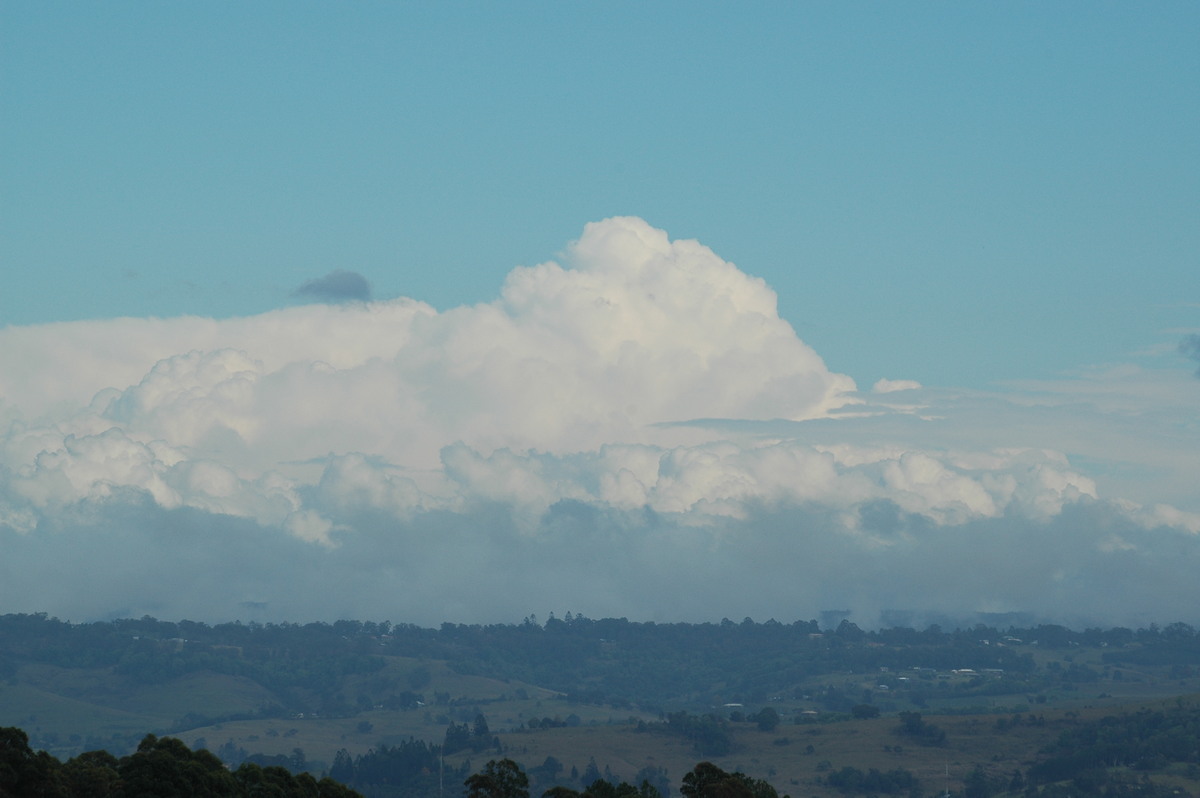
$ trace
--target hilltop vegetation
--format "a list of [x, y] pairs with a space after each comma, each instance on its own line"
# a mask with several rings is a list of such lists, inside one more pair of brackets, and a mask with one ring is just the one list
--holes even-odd
[[25, 732], [16, 728], [0, 728], [0, 796], [54, 798], [163, 798], [169, 796], [211, 796], [215, 798], [246, 798], [269, 795], [275, 798], [363, 798], [359, 794], [328, 778], [316, 779], [306, 773], [294, 775], [285, 768], [275, 766], [264, 768], [247, 762], [234, 771], [227, 769], [217, 757], [205, 750], [192, 751], [179, 740], [146, 735], [133, 754], [118, 759], [106, 751], [85, 752], [63, 763], [46, 753], [32, 751]]

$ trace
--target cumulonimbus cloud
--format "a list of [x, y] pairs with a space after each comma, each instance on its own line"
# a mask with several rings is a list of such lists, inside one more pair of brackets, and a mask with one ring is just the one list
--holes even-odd
[[[721, 601], [770, 615], [805, 617], [839, 602], [866, 615], [891, 608], [1032, 611], [1061, 615], [1065, 598], [1097, 592], [1106, 567], [1167, 571], [1176, 564], [1156, 546], [1194, 546], [1200, 518], [1166, 504], [1141, 505], [1103, 494], [1100, 480], [1073, 464], [1050, 439], [1062, 425], [1059, 410], [991, 399], [991, 427], [968, 414], [986, 405], [936, 395], [913, 380], [881, 379], [867, 395], [827, 365], [777, 313], [774, 291], [695, 241], [677, 241], [635, 217], [590, 223], [562, 260], [513, 269], [494, 301], [440, 312], [416, 299], [304, 305], [239, 319], [122, 319], [0, 329], [0, 537], [12, 579], [0, 598], [93, 614], [163, 611], [200, 616], [201, 598], [149, 574], [180, 551], [220, 572], [229, 612], [244, 604], [295, 617], [318, 610], [295, 595], [300, 583], [342, 573], [345, 583], [327, 587], [325, 613], [365, 614], [401, 578], [407, 602], [432, 601], [419, 620], [496, 618], [498, 585], [515, 584], [503, 609], [573, 609], [655, 617], [691, 607], [716, 612]], [[64, 550], [104, 552], [106, 540], [114, 558], [138, 550], [158, 555], [87, 576], [99, 604], [48, 592], [27, 579]], [[1041, 539], [1034, 530], [1066, 530], [1079, 565], [1053, 592], [1021, 588], [1019, 557], [1002, 539], [1026, 547]], [[969, 558], [972, 535], [1009, 577], [935, 589], [918, 583], [922, 556], [956, 568], [937, 549]], [[743, 579], [762, 576], [751, 608], [734, 582], [726, 589], [673, 575], [673, 569], [716, 577], [715, 554]], [[222, 547], [259, 563], [275, 554], [282, 575], [267, 580], [221, 562]], [[857, 552], [873, 575], [852, 589], [834, 584], [829, 567], [853, 561]], [[1045, 556], [1062, 559], [1064, 543], [1046, 541]], [[1088, 532], [1080, 514], [1108, 523]]]

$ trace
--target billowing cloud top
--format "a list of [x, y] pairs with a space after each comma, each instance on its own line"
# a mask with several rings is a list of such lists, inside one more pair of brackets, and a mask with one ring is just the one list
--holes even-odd
[[[831, 606], [852, 609], [868, 624], [885, 612], [1018, 611], [1060, 616], [1083, 612], [1073, 601], [1110, 592], [1093, 580], [1122, 567], [1156, 574], [1155, 589], [1124, 615], [1169, 611], [1197, 591], [1193, 584], [1180, 596], [1156, 541], [1195, 547], [1196, 518], [1182, 511], [1101, 500], [1096, 484], [1050, 445], [930, 443], [948, 409], [912, 380], [880, 380], [869, 403], [848, 377], [832, 372], [778, 315], [774, 291], [695, 241], [675, 241], [638, 218], [616, 218], [588, 225], [562, 261], [513, 269], [495, 302], [441, 312], [413, 299], [295, 307], [240, 319], [123, 319], [4, 329], [0, 335], [0, 543], [10, 552], [0, 569], [4, 605], [80, 617], [128, 613], [227, 619], [263, 606], [269, 617], [385, 616], [432, 623], [451, 618], [503, 620], [553, 608], [648, 618], [749, 614], [810, 617]], [[961, 566], [978, 553], [980, 576], [969, 584], [921, 565]], [[87, 571], [66, 585], [47, 577], [65, 559]], [[1044, 563], [1030, 566], [1030, 540], [1045, 544], [1054, 535]], [[924, 445], [905, 430], [913, 418], [930, 427]]]

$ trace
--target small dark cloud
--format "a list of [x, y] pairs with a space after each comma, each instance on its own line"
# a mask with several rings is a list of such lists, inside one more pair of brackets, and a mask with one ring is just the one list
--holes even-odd
[[[1200, 364], [1200, 334], [1192, 334], [1184, 337], [1179, 346], [1179, 352], [1184, 356]], [[1200, 378], [1200, 367], [1196, 372], [1196, 376]]]
[[307, 281], [292, 293], [294, 297], [323, 302], [369, 301], [371, 297], [371, 288], [369, 282], [361, 275], [355, 272], [343, 270], [336, 270], [324, 276]]

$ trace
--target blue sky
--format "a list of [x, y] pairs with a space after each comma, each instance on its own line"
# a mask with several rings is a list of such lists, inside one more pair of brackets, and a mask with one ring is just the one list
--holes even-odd
[[1014, 613], [1071, 623], [1198, 622], [1200, 394], [1200, 7], [1193, 3], [723, 3], [8, 3], [0, 12], [0, 530], [0, 607], [80, 618], [151, 614], [212, 620], [366, 617], [389, 605], [398, 622], [508, 620], [550, 611], [665, 619], [803, 618], [847, 607], [864, 626], [887, 614]]
[[974, 387], [1119, 360], [1175, 341], [1177, 329], [1198, 327], [1194, 290], [1200, 247], [1200, 52], [1193, 46], [1200, 15], [1194, 4], [766, 4], [749, 8], [727, 4], [283, 4], [7, 3], [3, 9], [3, 257], [10, 280], [0, 300], [0, 323], [21, 324], [127, 315], [244, 315], [282, 306], [297, 285], [338, 268], [363, 274], [380, 297], [410, 296], [442, 309], [492, 298], [509, 269], [550, 259], [589, 221], [634, 214], [680, 238], [696, 238], [777, 290], [782, 314], [834, 367], [868, 384], [883, 376]]

